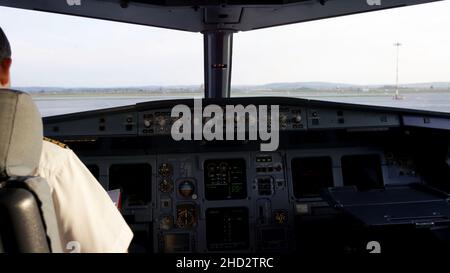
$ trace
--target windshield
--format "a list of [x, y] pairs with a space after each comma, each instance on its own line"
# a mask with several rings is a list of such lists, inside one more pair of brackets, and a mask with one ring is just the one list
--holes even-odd
[[430, 110], [435, 111], [450, 112], [450, 37], [448, 31], [450, 24], [450, 0], [434, 3], [329, 19], [235, 34], [233, 86], [233, 96], [287, 96], [352, 103]]
[[[450, 25], [450, 1], [434, 3], [316, 21], [234, 34], [232, 81], [231, 96], [282, 96], [445, 112], [450, 112], [450, 38], [447, 32]], [[32, 94], [44, 116], [84, 111], [132, 104], [145, 101], [180, 98], [203, 97], [203, 38], [201, 34], [170, 30], [68, 16], [6, 8], [1, 7], [0, 25], [9, 37], [13, 50], [12, 88], [26, 91]]]

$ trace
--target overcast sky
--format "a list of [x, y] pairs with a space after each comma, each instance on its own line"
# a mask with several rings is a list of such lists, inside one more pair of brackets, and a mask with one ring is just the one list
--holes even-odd
[[[407, 83], [441, 81], [450, 81], [450, 0], [442, 2], [330, 19], [248, 32], [236, 33], [234, 39], [233, 84], [259, 84], [275, 82], [292, 82], [321, 81], [362, 84], [395, 83], [395, 48], [393, 44], [398, 41], [402, 43], [400, 54], [400, 82]], [[13, 48], [13, 86], [33, 86], [98, 87], [156, 85], [202, 84], [203, 78], [203, 42], [201, 34], [139, 26], [127, 24], [0, 7], [0, 25], [8, 35]]]

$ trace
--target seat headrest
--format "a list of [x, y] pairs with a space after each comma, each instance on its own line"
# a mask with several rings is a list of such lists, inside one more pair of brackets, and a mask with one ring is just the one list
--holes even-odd
[[38, 166], [42, 149], [43, 137], [43, 130], [42, 119], [38, 110], [30, 95], [22, 92], [6, 89], [0, 89], [0, 180], [14, 176], [25, 176], [32, 175]]

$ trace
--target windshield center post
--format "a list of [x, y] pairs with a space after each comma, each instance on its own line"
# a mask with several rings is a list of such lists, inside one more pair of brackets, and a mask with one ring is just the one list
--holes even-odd
[[232, 60], [233, 34], [234, 30], [216, 29], [203, 32], [204, 40], [204, 64], [205, 98], [226, 98], [230, 97], [231, 74]]

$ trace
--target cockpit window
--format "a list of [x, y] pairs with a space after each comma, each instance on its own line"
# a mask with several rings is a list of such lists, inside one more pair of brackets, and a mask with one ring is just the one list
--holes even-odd
[[[450, 79], [448, 71], [450, 64], [450, 37], [446, 34], [450, 25], [450, 1], [440, 1], [435, 3], [328, 19], [246, 32], [237, 33], [234, 38], [232, 89], [232, 96], [283, 96], [361, 104], [450, 112]], [[397, 90], [397, 56], [398, 58], [398, 93]]]
[[[440, 1], [434, 3], [334, 18], [259, 30], [239, 32], [234, 35], [231, 90], [231, 96], [282, 96], [413, 109], [450, 112], [450, 78], [448, 72], [450, 65], [450, 36], [446, 35], [450, 26], [450, 1]], [[32, 93], [43, 115], [47, 116], [134, 104], [139, 102], [166, 99], [203, 97], [204, 77], [203, 38], [201, 34], [70, 16], [0, 7], [0, 24], [11, 42], [13, 54], [12, 87]]]
[[35, 99], [43, 116], [48, 116], [134, 104], [141, 102], [166, 99], [201, 97], [204, 93], [200, 91], [203, 81], [203, 38], [201, 34], [107, 21], [49, 13], [0, 7], [0, 25], [11, 43], [13, 63], [12, 70], [12, 88], [31, 93]]

